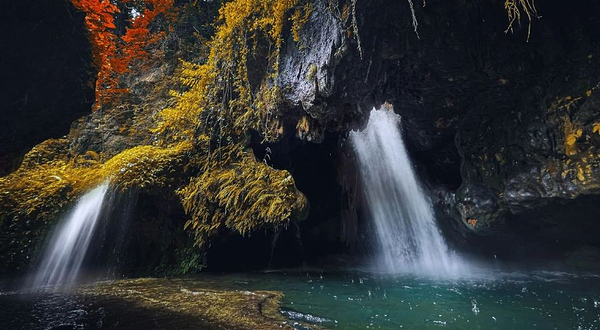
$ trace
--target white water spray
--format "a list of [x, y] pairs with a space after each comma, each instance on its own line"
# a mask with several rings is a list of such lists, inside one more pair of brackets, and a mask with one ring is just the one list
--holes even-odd
[[391, 111], [373, 109], [366, 129], [361, 132], [351, 132], [350, 138], [356, 150], [366, 199], [375, 228], [380, 250], [380, 264], [386, 272], [411, 272], [437, 276], [452, 276], [463, 272], [463, 263], [448, 248], [436, 224], [431, 203], [419, 184], [403, 142], [399, 126], [400, 117]]
[[36, 288], [49, 286], [66, 285], [73, 284], [77, 279], [83, 261], [93, 236], [102, 207], [104, 199], [108, 189], [108, 184], [106, 183], [89, 192], [80, 198], [72, 213], [59, 226], [51, 238], [42, 259], [42, 263], [33, 277], [31, 287]]

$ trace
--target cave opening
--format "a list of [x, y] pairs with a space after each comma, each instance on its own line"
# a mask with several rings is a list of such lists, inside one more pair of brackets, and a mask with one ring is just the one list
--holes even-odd
[[349, 254], [349, 248], [342, 234], [340, 219], [344, 192], [338, 180], [340, 134], [326, 132], [322, 143], [314, 143], [301, 140], [294, 134], [288, 134], [276, 143], [263, 143], [262, 138], [256, 133], [251, 136], [251, 146], [257, 159], [277, 169], [288, 170], [294, 178], [297, 188], [308, 198], [310, 209], [307, 219], [296, 223], [291, 223], [278, 233], [271, 230], [258, 231], [246, 237], [229, 235], [213, 243], [207, 254], [210, 270], [233, 270], [293, 267], [318, 263], [325, 257]]

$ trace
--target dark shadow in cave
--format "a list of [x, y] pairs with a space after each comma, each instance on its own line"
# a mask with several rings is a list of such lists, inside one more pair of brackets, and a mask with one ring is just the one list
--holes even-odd
[[[510, 263], [514, 263], [520, 268], [553, 265], [557, 268], [567, 267], [566, 269], [583, 269], [600, 266], [600, 260], [597, 256], [600, 246], [597, 235], [600, 230], [600, 223], [589, 220], [595, 219], [600, 212], [600, 198], [596, 196], [584, 196], [571, 200], [557, 200], [539, 208], [516, 215], [509, 215], [497, 230], [503, 234], [497, 236], [494, 231], [484, 236], [468, 235], [468, 245], [477, 249], [488, 258], [497, 258]], [[586, 251], [595, 252], [589, 254], [590, 260], [581, 260], [581, 253]]]
[[337, 171], [339, 134], [326, 133], [322, 143], [312, 143], [300, 140], [293, 134], [288, 134], [278, 143], [264, 143], [258, 134], [253, 134], [251, 146], [258, 161], [266, 160], [267, 164], [275, 168], [288, 170], [295, 179], [297, 188], [305, 194], [310, 204], [310, 211], [307, 219], [298, 223], [292, 223], [280, 232], [274, 244], [274, 238], [277, 234], [271, 230], [256, 232], [245, 238], [234, 235], [224, 237], [213, 243], [207, 254], [209, 270], [228, 271], [255, 270], [269, 268], [296, 267], [315, 263], [321, 258], [328, 255], [346, 254], [348, 250], [340, 235], [340, 212], [342, 205], [342, 187], [338, 184]]

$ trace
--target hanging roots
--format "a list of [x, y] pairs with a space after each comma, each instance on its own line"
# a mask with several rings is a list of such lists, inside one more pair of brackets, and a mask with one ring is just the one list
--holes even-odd
[[531, 31], [531, 21], [533, 17], [537, 17], [537, 10], [535, 6], [535, 0], [505, 0], [505, 9], [507, 13], [509, 21], [509, 24], [504, 33], [513, 32], [513, 25], [516, 20], [520, 27], [522, 13], [527, 16], [528, 21], [528, 25], [527, 40], [528, 42], [530, 37]]
[[[416, 18], [413, 1], [412, 0], [408, 0], [409, 5], [411, 13], [412, 18], [412, 22], [414, 29], [414, 31], [418, 39], [420, 39], [420, 37], [418, 31], [418, 22]], [[425, 7], [425, 3], [424, 1], [424, 5]]]
[[356, 1], [358, 0], [353, 0], [351, 1], [352, 11], [352, 24], [353, 32], [356, 38], [357, 42], [357, 46], [360, 56], [361, 60], [363, 58], [363, 54], [359, 33], [358, 24], [356, 14]]

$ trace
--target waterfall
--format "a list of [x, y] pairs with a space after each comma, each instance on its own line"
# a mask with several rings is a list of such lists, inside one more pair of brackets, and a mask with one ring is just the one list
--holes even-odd
[[69, 215], [59, 226], [52, 236], [42, 258], [41, 263], [33, 277], [31, 283], [31, 287], [36, 288], [48, 286], [67, 285], [73, 284], [77, 279], [80, 269], [94, 233], [101, 211], [104, 199], [108, 189], [108, 184], [106, 183], [89, 192], [80, 198], [72, 212]]
[[411, 164], [399, 127], [400, 117], [391, 111], [372, 109], [368, 124], [362, 132], [351, 131], [350, 138], [356, 152], [366, 200], [374, 225], [379, 247], [378, 265], [388, 272], [411, 272], [439, 276], [451, 276], [460, 272], [463, 267], [461, 261], [448, 248], [436, 224], [431, 203], [421, 186]]

